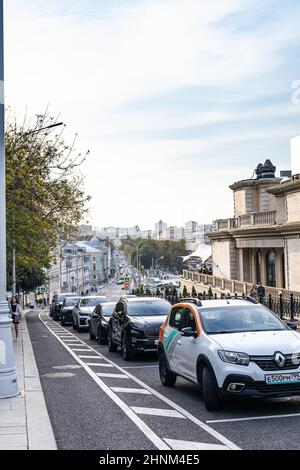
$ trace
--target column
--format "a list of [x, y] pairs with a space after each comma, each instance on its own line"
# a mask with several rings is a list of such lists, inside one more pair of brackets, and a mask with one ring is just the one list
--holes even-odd
[[241, 248], [239, 248], [239, 280], [243, 282], [244, 282], [244, 276], [243, 255], [243, 249]]

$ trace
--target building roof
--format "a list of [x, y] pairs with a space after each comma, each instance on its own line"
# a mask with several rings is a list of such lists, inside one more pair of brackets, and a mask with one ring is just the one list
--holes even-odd
[[183, 262], [184, 262], [192, 258], [200, 258], [202, 261], [203, 263], [208, 258], [210, 257], [212, 253], [212, 249], [211, 245], [204, 244], [200, 244], [196, 250], [192, 253], [191, 254], [184, 257], [183, 258]]

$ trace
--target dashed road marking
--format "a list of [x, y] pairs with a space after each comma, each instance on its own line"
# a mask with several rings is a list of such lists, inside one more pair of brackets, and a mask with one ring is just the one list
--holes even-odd
[[92, 350], [90, 349], [81, 349], [83, 348], [79, 349], [69, 348], [73, 351], [78, 351], [85, 352], [89, 352]]
[[[80, 359], [73, 348], [72, 349], [50, 329], [41, 318], [42, 311], [39, 315], [40, 321], [44, 323], [46, 328], [48, 328], [58, 340], [74, 358], [86, 371], [94, 380], [98, 385], [124, 412], [139, 428], [152, 443], [160, 450], [170, 450], [171, 447], [167, 445], [165, 441], [158, 436], [144, 421], [139, 418], [138, 414], [122, 400], [118, 396], [110, 387], [103, 382], [97, 373], [96, 373]], [[239, 447], [220, 433], [194, 416], [186, 410], [142, 381], [120, 366], [112, 361], [90, 346], [90, 350], [78, 349], [78, 351], [87, 351], [95, 353], [100, 358], [110, 364], [119, 371], [123, 379], [130, 379], [155, 396], [182, 415], [201, 429], [211, 435], [218, 441], [222, 443], [228, 448], [232, 450], [239, 450]], [[83, 342], [86, 346], [88, 345]]]
[[130, 407], [138, 414], [142, 414], [146, 415], [159, 416], [177, 418], [185, 419], [187, 418], [177, 411], [173, 409], [162, 409], [146, 407]]
[[98, 367], [96, 366], [101, 367], [112, 368], [114, 367], [110, 364], [104, 363], [85, 363], [89, 366]]
[[220, 423], [233, 422], [244, 421], [255, 420], [274, 419], [284, 418], [295, 417], [300, 417], [300, 413], [294, 413], [292, 414], [270, 415], [264, 416], [249, 417], [241, 418], [232, 418], [216, 420], [208, 420], [205, 422], [210, 423]]
[[164, 439], [165, 442], [174, 450], [228, 450], [227, 446], [207, 443], [203, 443], [191, 441], [176, 440], [168, 439]]
[[129, 377], [124, 374], [108, 373], [98, 373], [96, 375], [99, 377], [103, 377], [116, 378], [129, 379], [127, 378]]
[[114, 392], [121, 393], [141, 394], [146, 395], [151, 395], [151, 393], [147, 390], [141, 388], [139, 389], [133, 388], [115, 387], [111, 387], [111, 388]]

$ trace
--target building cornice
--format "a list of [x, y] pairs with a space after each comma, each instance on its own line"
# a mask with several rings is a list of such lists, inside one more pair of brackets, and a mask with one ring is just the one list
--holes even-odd
[[266, 237], [278, 236], [280, 237], [286, 234], [300, 234], [300, 220], [299, 222], [287, 223], [280, 225], [269, 226], [250, 228], [243, 228], [228, 230], [217, 231], [206, 233], [210, 240], [225, 239], [230, 239], [248, 237], [252, 237], [254, 238], [259, 236]]
[[260, 186], [271, 185], [271, 184], [275, 185], [280, 183], [282, 179], [277, 177], [275, 178], [265, 178], [255, 179], [243, 180], [236, 182], [229, 186], [229, 188], [233, 190], [233, 191], [247, 187]]
[[296, 191], [300, 191], [300, 178], [299, 180], [289, 181], [273, 187], [266, 189], [267, 192], [276, 196], [282, 196], [288, 193], [294, 192]]

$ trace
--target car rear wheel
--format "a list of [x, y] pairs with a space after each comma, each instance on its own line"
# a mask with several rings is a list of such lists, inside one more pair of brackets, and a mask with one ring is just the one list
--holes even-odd
[[104, 337], [103, 332], [102, 334], [102, 330], [99, 326], [98, 331], [98, 341], [99, 345], [103, 345], [107, 343], [107, 341]]
[[202, 375], [202, 388], [204, 401], [207, 411], [214, 411], [220, 409], [222, 402], [222, 400], [218, 393], [216, 380], [212, 371], [208, 367], [204, 367]]
[[91, 325], [90, 324], [89, 332], [89, 336], [91, 340], [94, 340], [95, 339], [95, 335], [93, 334]]
[[162, 353], [159, 358], [159, 370], [160, 378], [162, 385], [170, 387], [175, 385], [177, 377], [174, 373], [170, 371], [168, 366], [166, 357], [164, 353]]
[[130, 348], [128, 339], [126, 334], [125, 333], [122, 335], [121, 342], [121, 347], [123, 359], [126, 361], [128, 361], [132, 359], [132, 355], [133, 355], [129, 348]]
[[112, 334], [111, 330], [109, 330], [108, 337], [108, 350], [111, 352], [116, 352], [117, 350], [117, 344], [115, 344], [112, 338]]
[[73, 317], [72, 322], [72, 326], [74, 330], [78, 330], [77, 329], [76, 323]]
[[61, 325], [64, 326], [65, 326], [65, 321], [63, 317], [61, 319]]

